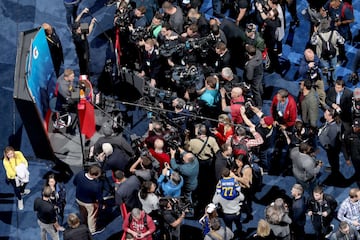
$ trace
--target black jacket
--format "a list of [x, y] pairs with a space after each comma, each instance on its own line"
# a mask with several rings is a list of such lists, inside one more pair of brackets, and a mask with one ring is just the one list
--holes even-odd
[[[351, 90], [344, 88], [343, 94], [342, 95], [340, 99], [340, 105], [339, 105], [342, 111], [341, 110], [340, 116], [341, 120], [345, 122], [351, 122], [352, 120], [352, 112], [351, 114], [352, 107], [352, 98], [353, 94]], [[332, 104], [337, 102], [336, 101], [337, 93], [336, 94], [335, 87], [332, 87], [328, 89], [326, 96], [326, 104], [331, 107]]]

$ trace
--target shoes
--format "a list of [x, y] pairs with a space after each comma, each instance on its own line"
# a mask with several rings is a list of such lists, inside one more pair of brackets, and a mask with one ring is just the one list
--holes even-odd
[[105, 229], [105, 227], [104, 227], [100, 229], [95, 231], [95, 232], [92, 233], [92, 235], [95, 235], [100, 233], [104, 231]]
[[30, 189], [25, 189], [23, 193], [20, 194], [23, 196], [27, 195], [32, 191]]
[[326, 167], [325, 170], [325, 172], [329, 172], [327, 173], [331, 172], [332, 172], [332, 171], [331, 167]]
[[326, 236], [325, 234], [325, 238], [328, 239], [331, 235], [334, 229], [334, 225], [332, 223], [330, 226], [331, 231], [330, 229], [330, 231]]
[[18, 208], [19, 210], [23, 210], [24, 208], [23, 199], [19, 200], [18, 201]]

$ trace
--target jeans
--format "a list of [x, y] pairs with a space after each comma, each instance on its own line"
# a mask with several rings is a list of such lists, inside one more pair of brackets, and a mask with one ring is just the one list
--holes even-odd
[[238, 233], [241, 233], [242, 229], [241, 218], [241, 214], [228, 214], [224, 213], [224, 218], [223, 218], [226, 225], [226, 226], [232, 230], [232, 226], [233, 222], [234, 222], [237, 229], [236, 229]]
[[66, 18], [67, 24], [71, 29], [72, 27], [73, 21], [74, 23], [77, 16], [78, 4], [65, 4], [64, 2], [64, 4], [66, 11]]
[[51, 239], [55, 240], [59, 240], [59, 234], [55, 229], [52, 223], [50, 224], [46, 224], [42, 222], [39, 220], [37, 220], [39, 227], [40, 225], [41, 235], [41, 240], [47, 240], [47, 232], [51, 237]]

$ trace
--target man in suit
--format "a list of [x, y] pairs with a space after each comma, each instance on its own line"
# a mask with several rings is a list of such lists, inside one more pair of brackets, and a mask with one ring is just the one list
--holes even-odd
[[335, 86], [330, 88], [327, 92], [326, 96], [326, 100], [325, 100], [327, 105], [335, 110], [339, 115], [343, 125], [345, 132], [346, 135], [351, 133], [352, 113], [351, 114], [352, 108], [352, 99], [353, 95], [352, 91], [347, 88], [345, 88], [345, 84], [344, 80], [340, 79], [339, 79], [335, 81]]
[[158, 50], [155, 46], [155, 43], [153, 39], [147, 39], [144, 44], [145, 49], [140, 73], [138, 74], [141, 78], [146, 76], [150, 78], [150, 86], [154, 87], [160, 85], [159, 77], [161, 76], [160, 71], [161, 73], [162, 66], [160, 62], [160, 55]]

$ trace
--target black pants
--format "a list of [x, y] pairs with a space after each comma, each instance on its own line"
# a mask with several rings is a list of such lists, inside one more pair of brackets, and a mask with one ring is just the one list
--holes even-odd
[[12, 186], [14, 190], [14, 192], [18, 200], [21, 200], [22, 198], [21, 194], [24, 193], [25, 188], [27, 184], [25, 183], [21, 186], [18, 187], [17, 188], [15, 179], [9, 179], [9, 181]]
[[340, 149], [341, 151], [340, 147], [330, 147], [330, 148], [326, 150], [327, 155], [329, 163], [331, 167], [332, 174], [334, 174], [339, 173], [340, 169], [339, 159]]

